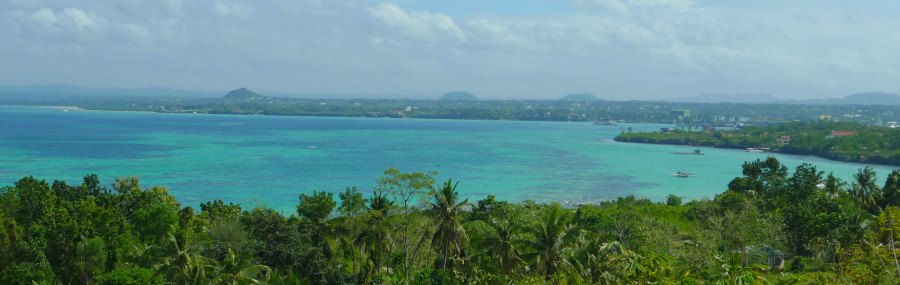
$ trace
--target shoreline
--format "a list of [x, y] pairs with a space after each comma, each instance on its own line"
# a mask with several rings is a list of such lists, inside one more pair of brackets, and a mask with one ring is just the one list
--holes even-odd
[[[37, 106], [31, 106], [34, 107], [49, 109], [53, 109], [66, 111], [70, 110], [77, 111], [89, 111], [89, 110], [76, 106], [67, 106], [47, 105], [41, 105]], [[26, 105], [7, 105], [10, 106], [28, 106]]]
[[[900, 169], [900, 165], [896, 165], [872, 163], [857, 161], [838, 160], [826, 157], [810, 154], [797, 154], [769, 151], [768, 151], [762, 153], [769, 153], [781, 155], [786, 155], [800, 157], [809, 157], [831, 161], [845, 163], [852, 163], [864, 166], [878, 166], [890, 168]], [[742, 151], [746, 149], [740, 148], [720, 147], [712, 146], [692, 145], [686, 144], [664, 143], [658, 143], [634, 141], [620, 140], [613, 139], [613, 141], [620, 143], [628, 143], [652, 145], [660, 145], [679, 146], [699, 148], [707, 148], [731, 150]]]
[[[119, 112], [161, 114], [206, 115], [226, 116], [247, 117], [259, 116], [274, 117], [297, 117], [320, 118], [352, 118], [375, 119], [397, 119], [420, 120], [431, 120], [468, 121], [466, 122], [477, 121], [506, 122], [530, 122], [553, 123], [588, 123], [592, 122], [588, 120], [582, 121], [541, 120], [492, 119], [476, 119], [454, 118], [411, 117], [364, 116], [352, 116], [348, 115], [342, 116], [301, 114], [295, 115], [269, 114], [252, 114], [230, 113], [187, 112], [164, 112], [149, 110], [117, 110], [95, 109], [84, 108], [76, 106], [33, 105], [4, 104], [0, 103], [0, 106], [41, 108], [56, 109], [63, 109], [67, 108], [78, 109], [78, 111], [95, 112]], [[644, 124], [669, 125], [665, 123], [649, 122], [625, 122], [621, 124]], [[612, 127], [610, 126], [597, 126], [600, 127]], [[620, 125], [611, 125], [615, 127]]]

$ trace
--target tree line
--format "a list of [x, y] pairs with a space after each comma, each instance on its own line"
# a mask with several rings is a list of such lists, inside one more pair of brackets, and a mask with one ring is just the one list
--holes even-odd
[[860, 284], [893, 283], [900, 281], [897, 241], [900, 230], [900, 170], [891, 172], [884, 183], [878, 183], [872, 168], [861, 168], [852, 181], [843, 181], [806, 163], [791, 172], [773, 157], [744, 163], [742, 176], [733, 179], [724, 192], [712, 198], [684, 203], [674, 194], [661, 203], [629, 196], [592, 205], [565, 207], [557, 203], [506, 202], [491, 196], [471, 202], [459, 196], [465, 185], [451, 180], [437, 181], [435, 172], [403, 172], [392, 168], [385, 171], [374, 190], [364, 192], [352, 187], [336, 193], [316, 191], [299, 195], [295, 213], [286, 215], [264, 206], [248, 208], [214, 199], [195, 207], [181, 205], [164, 187], [143, 187], [137, 177], [118, 178], [110, 187], [102, 185], [96, 175], [86, 175], [80, 185], [26, 177], [0, 190], [0, 284], [708, 284], [808, 284], [837, 283]]
[[[774, 152], [803, 155], [812, 155], [840, 161], [869, 163], [900, 166], [900, 129], [871, 126], [849, 122], [819, 121], [821, 122], [793, 122], [761, 126], [753, 126], [732, 130], [705, 129], [696, 131], [676, 129], [665, 132], [623, 132], [614, 139], [618, 141], [645, 143], [704, 146], [741, 149], [748, 148], [769, 148]], [[853, 134], [833, 136], [831, 131], [849, 131]], [[788, 142], [778, 142], [784, 136], [790, 137]]]

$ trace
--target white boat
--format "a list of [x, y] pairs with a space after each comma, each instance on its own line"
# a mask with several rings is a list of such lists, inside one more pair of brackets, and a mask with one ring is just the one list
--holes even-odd
[[762, 149], [752, 148], [748, 148], [744, 151], [748, 152], [757, 153], [761, 153], [766, 151]]

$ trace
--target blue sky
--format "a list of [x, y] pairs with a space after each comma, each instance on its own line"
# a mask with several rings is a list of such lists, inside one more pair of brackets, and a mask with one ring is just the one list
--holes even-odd
[[764, 93], [787, 99], [837, 97], [870, 90], [900, 93], [900, 18], [899, 1], [723, 1], [667, 0], [517, 0], [396, 1], [298, 0], [245, 1], [229, 0], [195, 1], [178, 0], [84, 1], [0, 0], [0, 85], [59, 84], [111, 87], [163, 87], [221, 92], [242, 86], [261, 91], [301, 93], [334, 93], [376, 97], [434, 98], [449, 90], [465, 90], [484, 98], [557, 98], [568, 93], [591, 93], [606, 99], [653, 99], [683, 97], [715, 93], [750, 94]]

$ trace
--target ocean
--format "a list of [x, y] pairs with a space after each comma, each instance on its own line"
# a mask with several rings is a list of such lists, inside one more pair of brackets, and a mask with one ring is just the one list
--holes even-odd
[[[140, 176], [141, 186], [166, 185], [184, 206], [194, 206], [214, 198], [251, 207], [263, 205], [292, 214], [300, 193], [319, 191], [337, 192], [356, 185], [363, 193], [370, 193], [384, 170], [392, 166], [406, 172], [436, 170], [438, 182], [448, 179], [459, 181], [458, 192], [473, 202], [493, 193], [498, 199], [513, 201], [534, 200], [540, 202], [594, 202], [632, 194], [638, 197], [662, 201], [670, 193], [689, 199], [711, 197], [724, 191], [732, 178], [741, 175], [742, 162], [773, 156], [792, 168], [806, 161], [847, 181], [863, 164], [837, 162], [813, 157], [747, 152], [739, 150], [699, 148], [705, 155], [678, 155], [673, 152], [692, 152], [696, 147], [619, 143], [611, 139], [629, 126], [635, 131], [651, 131], [667, 125], [629, 124], [597, 126], [587, 122], [545, 122], [258, 116], [89, 111], [59, 108], [0, 106], [0, 186], [6, 186], [27, 175], [46, 180], [64, 180], [77, 185], [85, 174], [97, 173], [104, 184], [111, 185], [115, 177]], [[892, 167], [875, 166], [881, 184]], [[681, 169], [695, 175], [684, 179], [674, 175]]]

